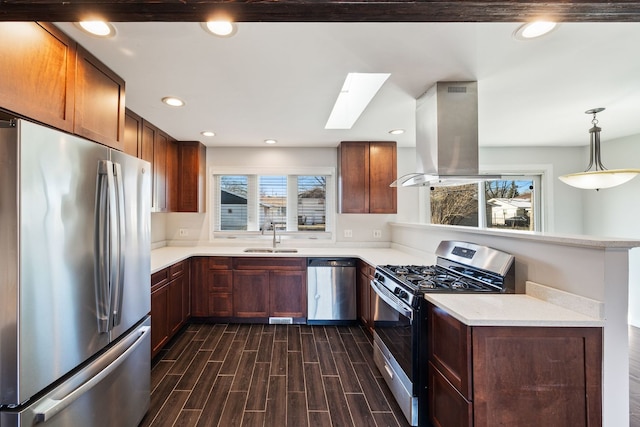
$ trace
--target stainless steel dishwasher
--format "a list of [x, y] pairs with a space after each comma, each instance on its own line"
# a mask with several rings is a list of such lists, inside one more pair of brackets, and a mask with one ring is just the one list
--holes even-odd
[[357, 320], [356, 297], [356, 260], [351, 258], [309, 258], [307, 272], [307, 299], [308, 303], [307, 322], [311, 324], [324, 324], [347, 323]]

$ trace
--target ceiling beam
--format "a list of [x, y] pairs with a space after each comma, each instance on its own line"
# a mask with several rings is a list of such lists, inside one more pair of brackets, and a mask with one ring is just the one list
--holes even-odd
[[217, 16], [226, 16], [237, 22], [522, 22], [540, 18], [552, 19], [561, 22], [640, 22], [640, 1], [599, 1], [587, 0], [565, 1], [537, 1], [453, 0], [445, 1], [423, 0], [191, 0], [148, 0], [142, 1], [120, 0], [66, 0], [62, 1], [46, 0], [27, 1], [23, 0], [0, 0], [0, 21], [31, 21], [74, 22], [94, 16], [113, 22], [174, 21], [201, 22]]

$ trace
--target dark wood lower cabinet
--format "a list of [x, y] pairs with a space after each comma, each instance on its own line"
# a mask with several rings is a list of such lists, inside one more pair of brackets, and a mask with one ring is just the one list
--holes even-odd
[[374, 315], [375, 295], [370, 283], [373, 278], [375, 268], [363, 261], [359, 260], [358, 263], [358, 272], [356, 278], [357, 296], [357, 307], [358, 317], [360, 321], [366, 328], [369, 333], [372, 333], [374, 324], [373, 313]]
[[434, 427], [467, 426], [483, 427], [506, 426], [579, 426], [598, 427], [602, 425], [602, 328], [576, 327], [466, 326], [440, 308], [429, 305], [428, 315], [429, 355], [428, 383], [429, 387], [429, 417]]
[[269, 294], [269, 315], [275, 317], [284, 317], [301, 318], [306, 317], [307, 308], [306, 277], [306, 271], [277, 271], [270, 271], [269, 282], [270, 289]]
[[306, 320], [306, 258], [282, 257], [193, 257], [192, 262], [192, 293], [191, 304], [193, 317], [228, 321], [255, 322], [266, 322], [271, 317], [291, 317], [298, 322]]
[[234, 317], [244, 318], [269, 317], [269, 271], [265, 270], [234, 270], [233, 291], [234, 298], [233, 311]]
[[184, 260], [151, 275], [151, 337], [152, 357], [156, 356], [162, 348], [186, 323], [190, 316], [190, 289], [189, 260]]

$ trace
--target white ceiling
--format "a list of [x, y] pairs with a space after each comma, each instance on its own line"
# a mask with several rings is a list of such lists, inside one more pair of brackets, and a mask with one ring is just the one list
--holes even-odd
[[[415, 146], [414, 117], [415, 99], [438, 80], [477, 80], [479, 89], [479, 142], [481, 146], [556, 146], [587, 145], [591, 117], [583, 113], [593, 107], [607, 107], [598, 115], [604, 144], [610, 139], [640, 133], [640, 23], [565, 23], [547, 36], [533, 41], [517, 41], [511, 36], [518, 24], [492, 23], [239, 23], [236, 35], [230, 38], [219, 38], [206, 33], [198, 23], [147, 23], [114, 23], [118, 35], [108, 40], [86, 36], [69, 22], [57, 25], [126, 80], [126, 106], [180, 140], [200, 140], [208, 146], [263, 146], [263, 139], [273, 138], [286, 147], [333, 147], [343, 140], [397, 140], [400, 147]], [[347, 72], [384, 72], [392, 74], [351, 130], [327, 130], [323, 129]], [[160, 98], [171, 95], [185, 99], [187, 106], [177, 109], [163, 105]], [[396, 137], [387, 132], [400, 127], [408, 132]], [[217, 132], [213, 139], [200, 136], [202, 130]]]

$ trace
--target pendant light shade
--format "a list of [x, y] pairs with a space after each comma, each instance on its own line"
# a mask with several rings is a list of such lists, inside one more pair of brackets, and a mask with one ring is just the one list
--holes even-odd
[[600, 134], [601, 128], [597, 126], [596, 114], [604, 110], [606, 108], [596, 108], [585, 111], [585, 113], [593, 115], [592, 123], [593, 127], [589, 130], [590, 136], [590, 162], [586, 171], [564, 175], [559, 177], [560, 180], [571, 186], [584, 189], [593, 189], [610, 188], [627, 182], [640, 173], [640, 169], [619, 169], [609, 170], [604, 167], [601, 161], [600, 138]]

